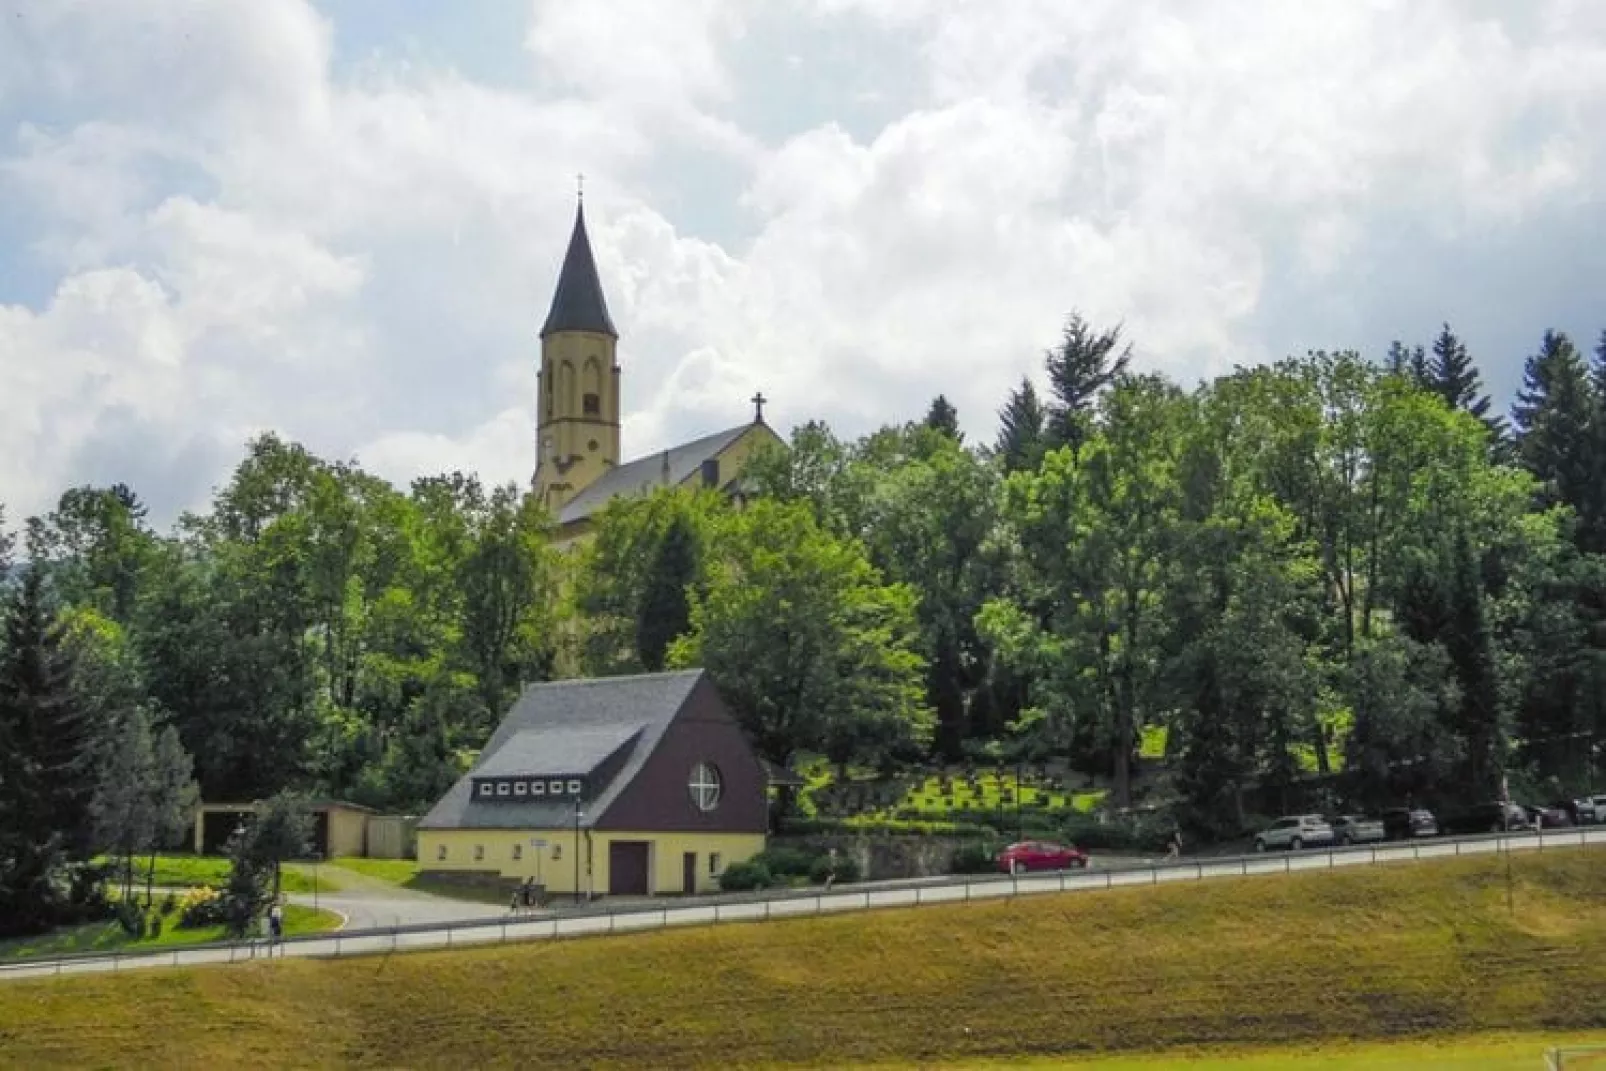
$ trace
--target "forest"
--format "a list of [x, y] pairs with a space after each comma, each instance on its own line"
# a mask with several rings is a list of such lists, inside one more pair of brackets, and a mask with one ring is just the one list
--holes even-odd
[[[350, 460], [327, 460], [270, 433], [256, 439], [207, 507], [156, 531], [134, 487], [75, 486], [0, 544], [6, 591], [0, 658], [0, 893], [22, 872], [122, 843], [129, 853], [174, 835], [168, 811], [192, 778], [203, 799], [259, 799], [288, 789], [419, 814], [461, 773], [526, 682], [705, 666], [765, 757], [785, 765], [809, 756], [881, 772], [981, 763], [1054, 761], [1102, 780], [1116, 811], [1136, 803], [1140, 739], [1164, 729], [1162, 795], [1204, 836], [1240, 830], [1254, 793], [1324, 777], [1359, 807], [1410, 798], [1490, 798], [1505, 780], [1548, 798], [1606, 781], [1606, 333], [1591, 354], [1557, 330], [1542, 333], [1508, 415], [1496, 413], [1468, 350], [1448, 326], [1430, 343], [1396, 343], [1384, 356], [1320, 351], [1187, 386], [1135, 370], [1123, 335], [1072, 315], [1044, 357], [1041, 394], [1028, 377], [1004, 400], [992, 442], [967, 442], [948, 400], [852, 442], [813, 421], [747, 466], [738, 503], [705, 491], [665, 491], [608, 506], [587, 543], [555, 547], [552, 521], [526, 489], [450, 472], [396, 488]], [[109, 786], [164, 783], [134, 830], [93, 816], [130, 813]]]

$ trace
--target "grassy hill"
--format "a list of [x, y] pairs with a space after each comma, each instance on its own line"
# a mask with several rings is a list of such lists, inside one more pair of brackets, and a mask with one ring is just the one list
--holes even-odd
[[985, 1060], [990, 1057], [1163, 1051], [1175, 1047], [1231, 1047], [1515, 1031], [1569, 1034], [1606, 1027], [1606, 851], [1578, 849], [1514, 857], [1509, 911], [1505, 860], [1488, 858], [1060, 896], [459, 952], [83, 977], [0, 985], [0, 1062], [22, 1066], [192, 1063], [219, 1066], [465, 1066], [522, 1062], [560, 1066], [817, 1065]]

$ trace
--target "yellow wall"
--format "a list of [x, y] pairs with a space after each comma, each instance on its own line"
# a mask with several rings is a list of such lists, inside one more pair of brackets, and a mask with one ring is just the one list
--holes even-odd
[[[555, 513], [573, 496], [620, 462], [620, 423], [619, 375], [616, 366], [616, 340], [606, 335], [588, 332], [567, 331], [555, 333], [542, 341], [542, 363], [538, 402], [537, 463], [534, 488], [548, 509]], [[599, 394], [599, 412], [591, 416], [583, 412], [583, 395], [589, 391]], [[595, 382], [588, 387], [588, 366], [595, 371]]]
[[[776, 434], [767, 425], [753, 424], [716, 456], [720, 466], [719, 481], [722, 486], [738, 476], [753, 453], [763, 444], [781, 442]], [[560, 527], [553, 537], [552, 544], [557, 548], [578, 550], [595, 536], [592, 518], [588, 517]], [[701, 484], [702, 477], [700, 470], [695, 470], [677, 486], [694, 489]]]
[[[554, 893], [574, 893], [576, 832], [573, 828], [550, 830], [418, 830], [418, 861], [421, 869], [495, 873], [507, 878], [533, 879]], [[649, 841], [649, 873], [654, 893], [681, 894], [683, 853], [698, 853], [698, 892], [718, 892], [718, 872], [710, 873], [710, 854], [719, 854], [719, 872], [732, 863], [748, 859], [765, 849], [763, 834], [723, 834], [592, 831], [590, 835], [590, 871], [587, 875], [587, 831], [580, 831], [580, 891], [606, 895], [609, 885], [609, 844], [613, 841]], [[530, 845], [531, 839], [547, 840], [547, 847], [539, 851]], [[513, 859], [514, 845], [522, 847], [522, 859]], [[443, 844], [448, 854], [443, 861], [438, 853]], [[475, 857], [476, 848], [483, 850], [480, 859]]]

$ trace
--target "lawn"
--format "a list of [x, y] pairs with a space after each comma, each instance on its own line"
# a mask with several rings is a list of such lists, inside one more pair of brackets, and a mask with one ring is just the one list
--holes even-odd
[[353, 857], [338, 857], [330, 861], [332, 866], [367, 880], [442, 897], [481, 903], [506, 904], [509, 891], [499, 886], [473, 885], [454, 881], [449, 877], [436, 874], [421, 873], [416, 860], [372, 859]]
[[[1254, 1050], [1189, 1052], [1184, 1060], [1181, 1055], [1096, 1057], [1073, 1061], [1070, 1065], [1088, 1071], [1151, 1071], [1184, 1066], [1190, 1071], [1277, 1071], [1294, 1066], [1302, 1071], [1490, 1071], [1540, 1071], [1546, 1049], [1559, 1045], [1577, 1047], [1602, 1046], [1588, 1067], [1606, 1067], [1606, 1032], [1574, 1034], [1493, 1034], [1365, 1044], [1337, 1044], [1325, 1046], [1293, 1046]], [[1064, 1057], [1046, 1060], [1018, 1059], [937, 1065], [954, 1071], [1031, 1071], [1068, 1066]], [[890, 1070], [910, 1065], [879, 1065]]]
[[508, 1063], [510, 1053], [535, 1052], [551, 1066], [909, 1065], [966, 1067], [1029, 1058], [1228, 1053], [1216, 1067], [1271, 1067], [1295, 1049], [1351, 1059], [1364, 1045], [1395, 1041], [1483, 1045], [1465, 1038], [1530, 1031], [1563, 1038], [1606, 1029], [1606, 852], [1594, 847], [1513, 856], [1509, 908], [1505, 860], [1486, 857], [899, 910], [471, 950], [23, 981], [0, 985], [0, 1030], [8, 1060], [22, 1066], [172, 1063], [225, 1066], [465, 1066]]
[[[223, 941], [228, 936], [223, 926], [184, 929], [176, 926], [176, 914], [162, 919], [163, 930], [158, 936], [132, 941], [117, 921], [105, 921], [64, 928], [41, 936], [0, 941], [0, 959], [39, 958], [86, 952], [129, 952]], [[335, 930], [343, 920], [334, 912], [289, 904], [285, 909], [285, 930], [287, 937]]]
[[[226, 857], [174, 854], [156, 856], [153, 883], [159, 887], [189, 887], [205, 885], [220, 888], [227, 882], [230, 864]], [[310, 864], [286, 863], [281, 866], [281, 887], [284, 892], [311, 894], [314, 890], [314, 869]], [[316, 884], [319, 892], [337, 892], [339, 887], [319, 867]], [[135, 884], [143, 889], [148, 871], [148, 858], [135, 861]]]

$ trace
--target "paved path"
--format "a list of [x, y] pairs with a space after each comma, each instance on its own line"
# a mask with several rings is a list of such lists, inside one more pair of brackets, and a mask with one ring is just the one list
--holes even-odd
[[[516, 919], [494, 907], [451, 901], [461, 920], [476, 909], [491, 913], [451, 925], [433, 924], [376, 932], [348, 932], [285, 941], [274, 950], [274, 956], [322, 957], [611, 934], [679, 926], [803, 917], [888, 907], [951, 904], [1035, 894], [1069, 893], [1125, 886], [1146, 886], [1210, 879], [1245, 879], [1249, 876], [1432, 859], [1585, 846], [1606, 846], [1606, 827], [1560, 831], [1431, 839], [1343, 849], [1185, 860], [1169, 864], [1117, 866], [1019, 877], [998, 876], [842, 886], [834, 890], [666, 900], [656, 904], [618, 908], [605, 904]], [[262, 942], [245, 945], [178, 948], [116, 956], [87, 956], [0, 965], [0, 979], [234, 962], [267, 957]], [[399, 889], [405, 902], [427, 895]], [[373, 910], [386, 901], [355, 898]]]

